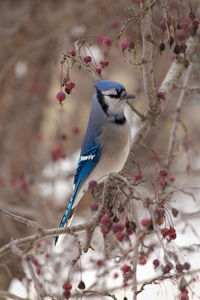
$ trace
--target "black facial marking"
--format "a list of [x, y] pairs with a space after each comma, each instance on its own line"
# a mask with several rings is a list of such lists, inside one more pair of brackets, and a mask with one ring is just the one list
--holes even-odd
[[123, 89], [119, 90], [116, 90], [117, 92], [116, 96], [115, 94], [113, 94], [107, 95], [111, 98], [120, 98], [123, 91], [126, 91]]
[[102, 107], [102, 108], [106, 115], [108, 115], [108, 113], [107, 112], [109, 107], [104, 100], [104, 97], [100, 90], [97, 89], [97, 97], [99, 102]]
[[119, 125], [123, 125], [126, 121], [126, 119], [124, 115], [123, 116], [119, 117], [121, 116], [116, 117], [118, 116], [115, 117], [114, 122], [115, 124]]

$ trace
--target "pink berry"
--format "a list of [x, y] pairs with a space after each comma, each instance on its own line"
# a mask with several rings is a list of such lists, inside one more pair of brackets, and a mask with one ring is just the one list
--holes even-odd
[[156, 269], [158, 267], [160, 263], [158, 259], [154, 259], [153, 264]]
[[88, 185], [89, 188], [92, 189], [93, 189], [97, 187], [97, 181], [93, 180], [91, 180]]
[[110, 38], [104, 38], [103, 40], [103, 44], [108, 47], [111, 46], [112, 42]]
[[125, 273], [129, 272], [131, 269], [131, 267], [129, 265], [125, 264], [121, 267], [122, 272]]
[[108, 215], [105, 215], [101, 217], [100, 222], [102, 225], [108, 225], [112, 222], [111, 221]]
[[104, 43], [103, 42], [103, 38], [104, 40], [103, 36], [97, 36], [96, 38], [96, 42], [100, 44]]
[[69, 51], [69, 54], [74, 57], [75, 55], [76, 57], [76, 51], [73, 47], [73, 49]]
[[22, 179], [20, 183], [21, 188], [26, 189], [27, 189], [29, 184], [27, 180], [26, 179]]
[[168, 180], [172, 182], [175, 181], [175, 177], [174, 176], [170, 176], [169, 175]]
[[56, 94], [56, 99], [61, 102], [65, 100], [66, 96], [64, 92], [61, 91]]
[[161, 230], [161, 234], [162, 234], [164, 238], [169, 235], [169, 229], [165, 228]]
[[127, 49], [129, 44], [129, 42], [127, 41], [123, 41], [122, 43], [121, 41], [120, 47], [122, 50], [123, 51]]
[[36, 268], [36, 272], [39, 276], [41, 272], [40, 267], [38, 267]]
[[142, 174], [140, 173], [136, 173], [134, 177], [136, 181], [138, 181], [142, 179]]
[[193, 25], [198, 27], [200, 23], [200, 21], [198, 19], [194, 19], [192, 22]]
[[74, 126], [72, 129], [73, 133], [75, 134], [79, 134], [80, 130], [81, 129], [77, 126]]
[[164, 187], [168, 184], [167, 183], [163, 177], [159, 177], [157, 180], [158, 185]]
[[83, 60], [86, 64], [92, 61], [92, 57], [90, 56], [85, 56], [83, 59]]
[[90, 209], [91, 207], [91, 211], [96, 212], [94, 211], [98, 211], [99, 206], [97, 202], [93, 202], [92, 204], [91, 202]]
[[110, 21], [110, 27], [114, 28], [118, 27], [119, 23], [117, 20], [114, 19]]
[[151, 224], [151, 220], [147, 218], [145, 218], [141, 220], [141, 225], [146, 228], [148, 228]]
[[124, 225], [120, 223], [113, 223], [112, 228], [112, 232], [115, 233], [122, 232], [124, 229]]
[[68, 80], [66, 84], [66, 89], [67, 87], [70, 91], [75, 87], [75, 83], [70, 80]]
[[99, 67], [95, 67], [95, 72], [101, 75], [102, 69]]
[[109, 64], [109, 60], [107, 59], [102, 59], [100, 62], [100, 63], [102, 67], [103, 68], [107, 67]]
[[60, 147], [55, 147], [51, 152], [52, 159], [55, 161], [61, 158], [65, 158], [66, 156], [66, 155]]

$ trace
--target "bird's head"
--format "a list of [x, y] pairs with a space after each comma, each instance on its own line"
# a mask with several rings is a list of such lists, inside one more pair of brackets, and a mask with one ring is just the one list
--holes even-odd
[[120, 118], [120, 117], [124, 116], [124, 107], [128, 99], [136, 98], [135, 97], [135, 96], [127, 93], [125, 87], [120, 83], [112, 81], [107, 80], [103, 80], [98, 82], [93, 86], [96, 88], [97, 92], [97, 97], [98, 101], [106, 115], [109, 117], [116, 117]]

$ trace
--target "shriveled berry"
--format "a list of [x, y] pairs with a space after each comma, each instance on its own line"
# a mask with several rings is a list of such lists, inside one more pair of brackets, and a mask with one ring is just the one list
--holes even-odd
[[87, 64], [92, 61], [92, 57], [90, 56], [85, 56], [83, 59], [83, 61]]
[[171, 211], [172, 211], [172, 215], [175, 217], [177, 217], [179, 212], [178, 211], [176, 208], [172, 208]]
[[144, 256], [140, 256], [138, 260], [138, 263], [141, 265], [145, 265], [147, 261], [146, 257]]
[[63, 285], [63, 289], [66, 290], [70, 291], [72, 289], [72, 285], [70, 283], [68, 279]]
[[78, 287], [80, 290], [84, 290], [85, 288], [85, 283], [81, 280], [78, 285]]
[[163, 43], [162, 42], [159, 46], [159, 50], [161, 54], [162, 54], [162, 53], [165, 49], [165, 44]]
[[64, 92], [62, 91], [58, 92], [56, 95], [56, 99], [61, 102], [65, 100], [66, 96]]
[[157, 268], [158, 267], [160, 263], [158, 259], [154, 259], [153, 262], [154, 267]]
[[165, 215], [165, 209], [164, 208], [160, 208], [156, 210], [156, 213], [158, 217], [164, 217]]
[[170, 48], [171, 48], [174, 42], [174, 39], [171, 35], [168, 41]]
[[122, 272], [125, 273], [129, 272], [131, 269], [131, 268], [128, 264], [124, 264], [121, 268]]
[[176, 55], [180, 54], [181, 50], [180, 51], [180, 46], [177, 44], [176, 44], [173, 50], [173, 51]]

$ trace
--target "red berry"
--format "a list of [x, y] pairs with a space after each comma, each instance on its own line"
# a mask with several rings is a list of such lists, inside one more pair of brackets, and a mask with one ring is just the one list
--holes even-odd
[[166, 177], [168, 175], [166, 170], [162, 169], [164, 170], [160, 170], [159, 174], [161, 175], [159, 176]]
[[72, 289], [72, 285], [70, 283], [68, 279], [63, 285], [63, 289], [66, 290], [70, 291]]
[[162, 234], [164, 238], [169, 235], [169, 229], [165, 228], [161, 230], [161, 234]]
[[116, 237], [117, 241], [122, 242], [124, 240], [125, 236], [126, 235], [122, 232], [118, 232], [116, 235]]
[[99, 67], [95, 67], [95, 72], [101, 75], [102, 69]]
[[136, 173], [134, 177], [136, 181], [138, 181], [142, 179], [142, 174], [140, 173]]
[[176, 232], [174, 228], [172, 227], [170, 227], [168, 235], [169, 235], [170, 240], [172, 240], [176, 239]]
[[147, 218], [145, 218], [141, 220], [141, 225], [146, 228], [148, 228], [151, 224], [151, 220]]
[[163, 274], [167, 274], [171, 271], [172, 267], [168, 264], [167, 265], [163, 267]]
[[75, 134], [79, 134], [80, 130], [81, 129], [77, 126], [74, 126], [72, 129], [73, 133]]
[[107, 67], [109, 64], [109, 60], [105, 58], [106, 59], [102, 59], [100, 62], [100, 63], [102, 67], [103, 68]]
[[119, 23], [117, 20], [114, 19], [110, 21], [110, 27], [114, 28], [118, 27]]
[[83, 59], [83, 60], [86, 64], [92, 61], [92, 57], [90, 56], [85, 56]]
[[97, 36], [96, 38], [96, 42], [100, 44], [104, 43], [103, 42], [103, 38], [104, 40], [103, 36]]
[[190, 268], [190, 264], [186, 262], [187, 263], [184, 263], [183, 267], [185, 270], [189, 270]]
[[70, 291], [66, 290], [63, 292], [63, 296], [67, 299], [70, 298], [71, 294]]
[[98, 210], [99, 206], [97, 202], [93, 202], [93, 204], [92, 202], [90, 206], [91, 210], [92, 211], [94, 212]]
[[129, 44], [129, 43], [126, 39], [126, 41], [121, 42], [120, 47], [122, 50], [123, 51], [127, 49]]
[[158, 259], [154, 259], [153, 264], [156, 269], [158, 267], [160, 263]]
[[41, 272], [40, 270], [40, 267], [38, 267], [36, 268], [36, 272], [39, 276]]
[[162, 91], [157, 91], [157, 97], [160, 99], [165, 100], [165, 93]]
[[129, 265], [125, 264], [121, 267], [122, 272], [125, 273], [129, 272], [131, 269], [131, 267]]
[[156, 210], [156, 212], [159, 218], [160, 217], [164, 217], [165, 215], [165, 209], [164, 208], [160, 208]]
[[118, 278], [119, 276], [119, 274], [118, 273], [114, 273], [113, 276], [114, 278]]
[[187, 294], [183, 293], [180, 295], [180, 300], [189, 300], [189, 298]]
[[124, 225], [120, 223], [113, 223], [112, 228], [112, 232], [115, 233], [122, 232], [124, 229]]
[[104, 261], [100, 259], [98, 260], [97, 261], [97, 266], [101, 267], [104, 263]]
[[62, 91], [58, 92], [56, 95], [56, 99], [61, 102], [65, 100], [66, 96], [64, 92]]
[[39, 266], [38, 260], [35, 258], [33, 257], [32, 256], [31, 261], [35, 266]]
[[75, 55], [76, 57], [76, 51], [73, 47], [73, 49], [69, 51], [69, 54], [74, 57]]
[[108, 47], [111, 46], [112, 42], [110, 38], [104, 38], [103, 40], [103, 44]]
[[58, 159], [63, 158], [67, 157], [66, 156], [66, 155], [60, 147], [55, 147], [51, 152], [52, 159], [55, 161]]
[[159, 177], [157, 180], [158, 185], [164, 187], [165, 187], [167, 183], [166, 182], [164, 178], [163, 177]]

